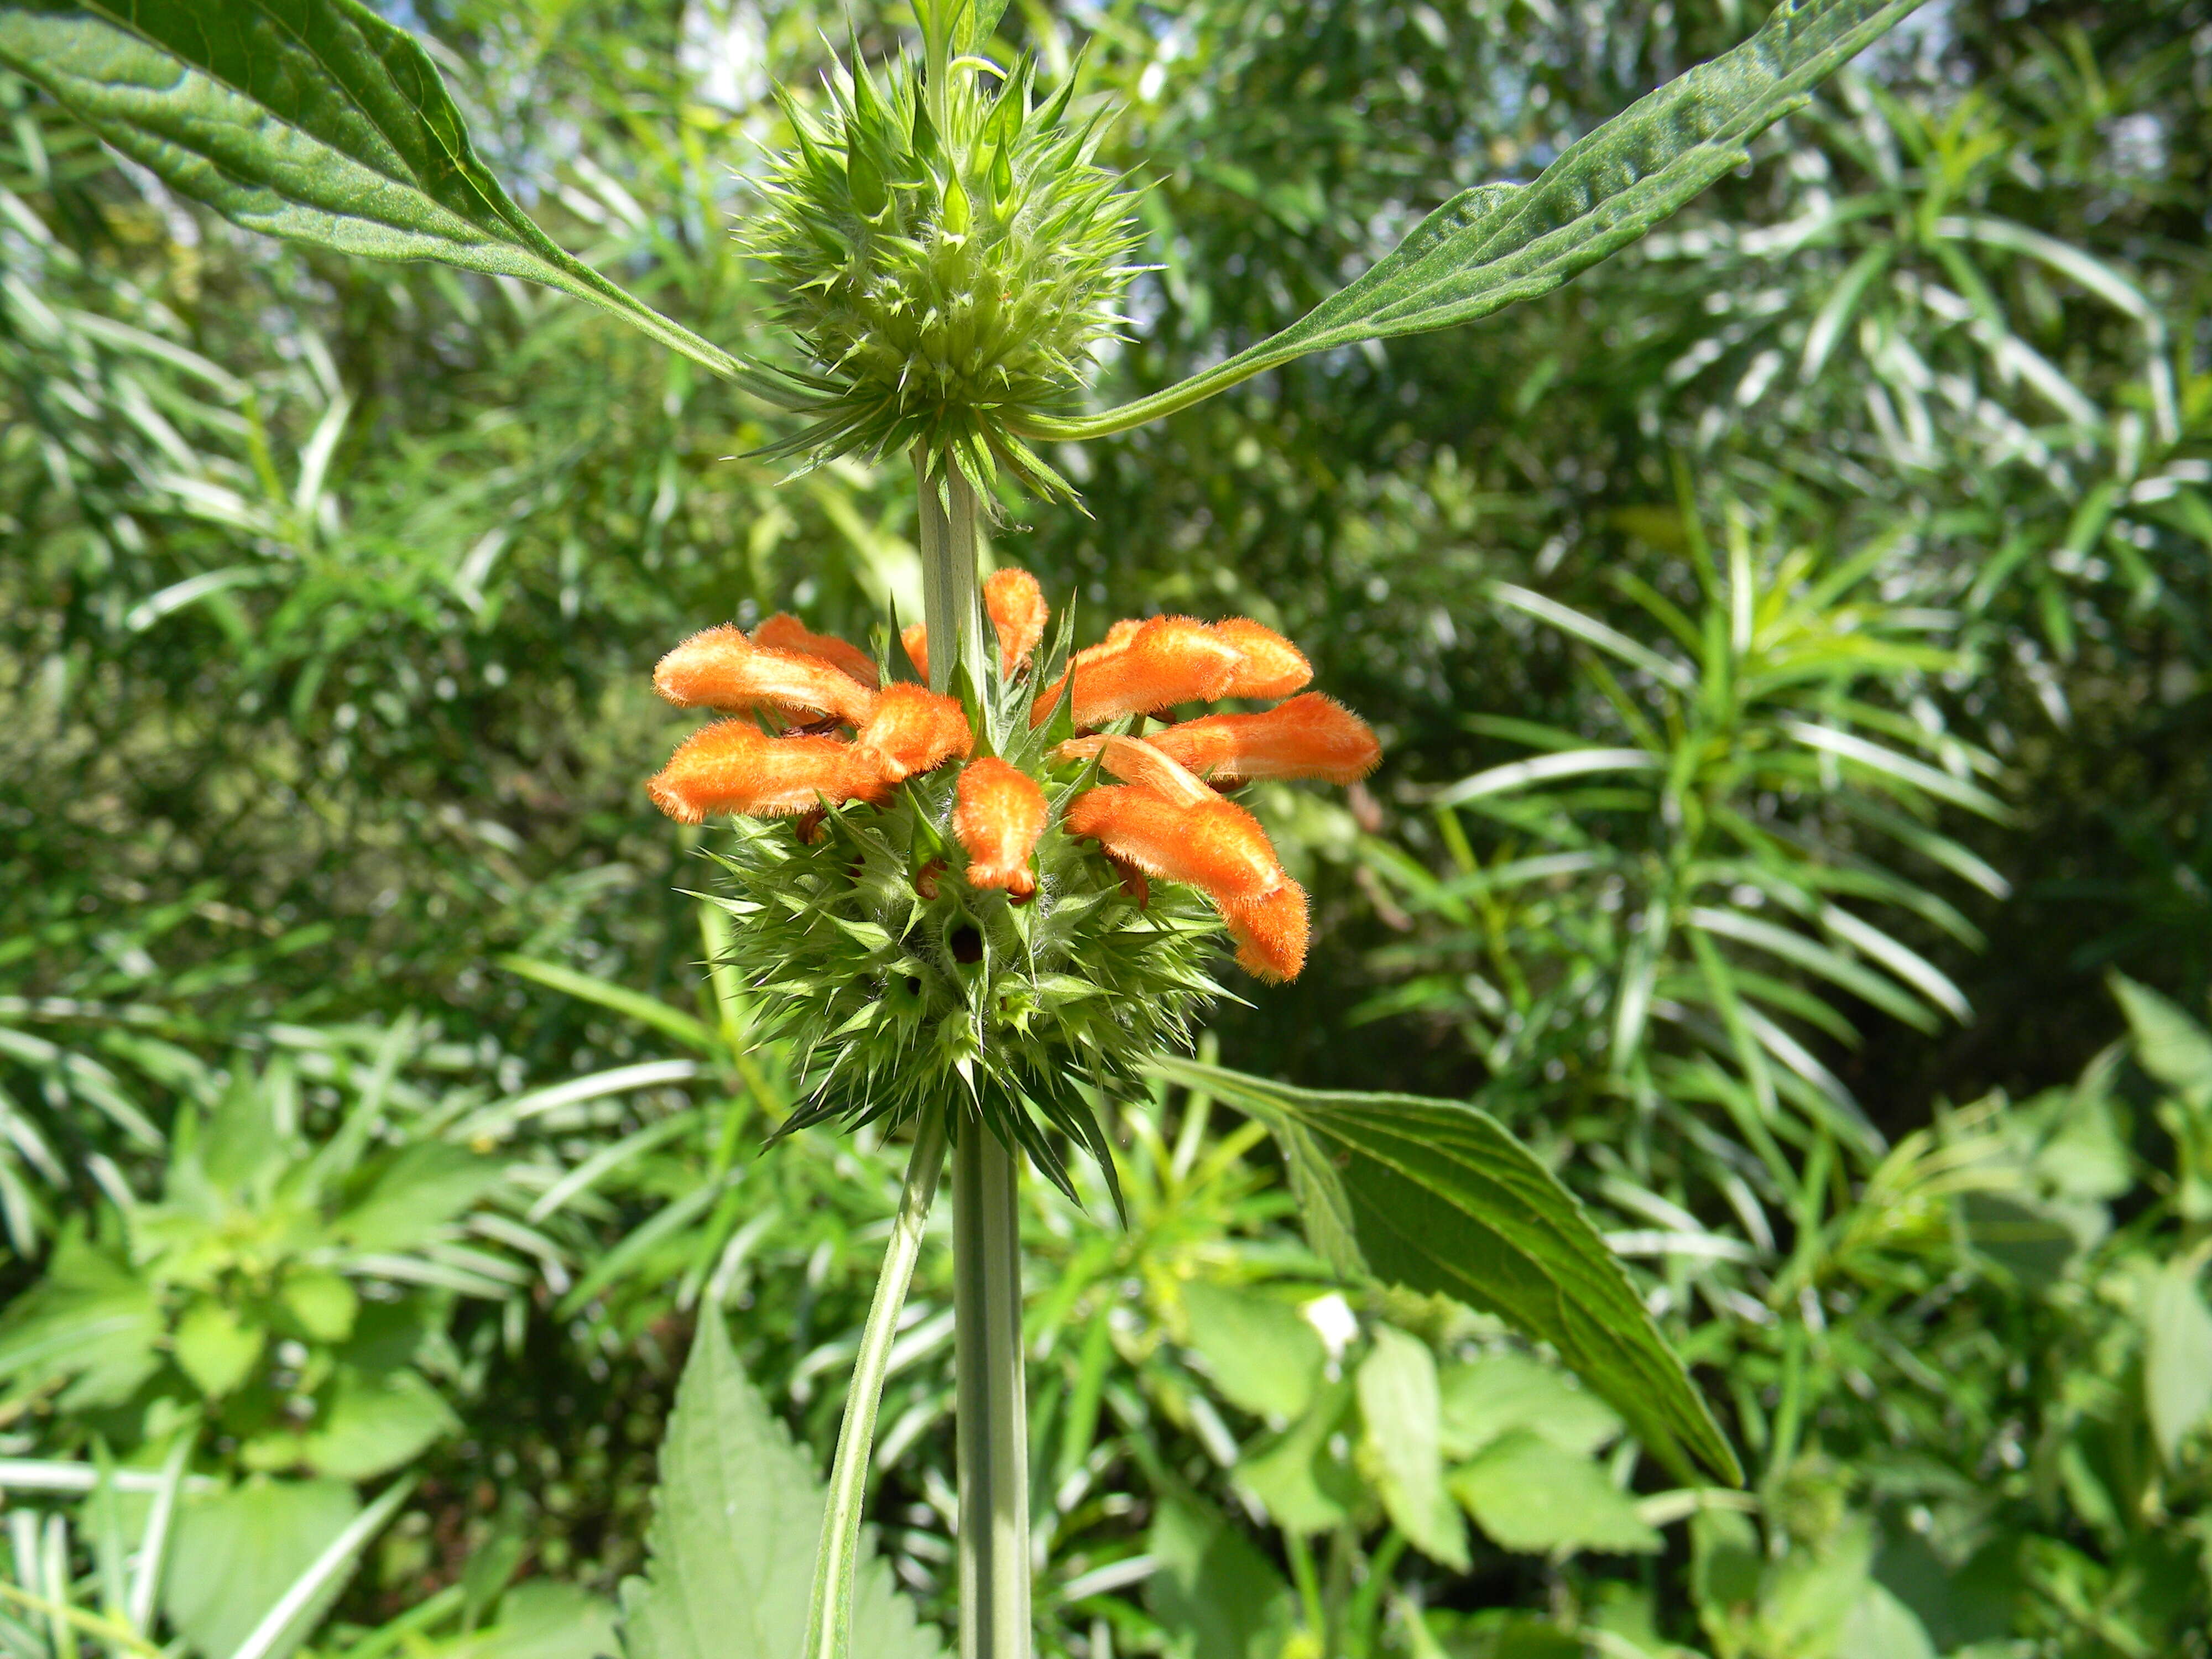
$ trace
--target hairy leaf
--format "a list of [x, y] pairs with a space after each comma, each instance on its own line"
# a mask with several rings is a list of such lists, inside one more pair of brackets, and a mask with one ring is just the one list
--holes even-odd
[[[744, 1373], [717, 1310], [709, 1308], [700, 1322], [664, 1443], [647, 1574], [623, 1585], [623, 1617], [628, 1659], [787, 1659], [801, 1650], [823, 1505], [823, 1482]], [[872, 1559], [860, 1572], [853, 1626], [853, 1651], [877, 1659], [939, 1659], [941, 1646], [895, 1591], [883, 1565]]]
[[1211, 369], [1144, 399], [1091, 417], [1032, 422], [1027, 429], [1037, 437], [1079, 440], [1126, 429], [1188, 406], [1267, 368], [1315, 351], [1470, 321], [1552, 289], [1637, 239], [1748, 158], [1748, 141], [1806, 101], [1813, 87], [1916, 8], [1919, 0], [1784, 0], [1752, 40], [1667, 83], [1569, 148], [1530, 185], [1495, 183], [1464, 191], [1430, 214], [1395, 250], [1297, 323]]
[[424, 260], [540, 283], [603, 307], [719, 374], [741, 374], [738, 361], [660, 314], [556, 246], [524, 213], [481, 161], [429, 57], [411, 37], [355, 0], [0, 0], [0, 63], [37, 82], [102, 138], [181, 191], [246, 228], [379, 259]]
[[1526, 1147], [1486, 1113], [1461, 1103], [1396, 1095], [1310, 1091], [1178, 1058], [1155, 1062], [1162, 1075], [1249, 1111], [1270, 1127], [1283, 1148], [1310, 1239], [1343, 1272], [1360, 1271], [1494, 1312], [1558, 1349], [1564, 1361], [1619, 1411], [1655, 1454], [1686, 1474], [1690, 1455], [1729, 1482], [1741, 1480], [1737, 1460], [1617, 1261], [1577, 1200]]

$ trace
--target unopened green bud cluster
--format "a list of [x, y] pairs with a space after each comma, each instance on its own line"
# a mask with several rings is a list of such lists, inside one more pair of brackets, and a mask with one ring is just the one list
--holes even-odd
[[877, 72], [855, 60], [848, 82], [835, 82], [819, 118], [787, 106], [798, 139], [767, 184], [770, 205], [747, 238], [781, 292], [781, 313], [813, 362], [787, 378], [787, 403], [816, 419], [781, 448], [817, 460], [854, 452], [871, 459], [920, 444], [932, 455], [953, 458], [978, 485], [1005, 465], [1031, 487], [1061, 495], [1066, 488], [1017, 433], [1024, 412], [1050, 410], [1085, 381], [1100, 343], [1115, 330], [1134, 239], [1123, 181], [1096, 161], [1099, 121], [1070, 115], [1071, 81], [1041, 105], [1035, 100], [1033, 63], [1001, 79], [978, 58], [959, 58], [933, 87], [907, 61]]

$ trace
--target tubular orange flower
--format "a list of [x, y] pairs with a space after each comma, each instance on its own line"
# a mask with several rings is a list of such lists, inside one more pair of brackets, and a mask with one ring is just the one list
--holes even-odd
[[927, 648], [927, 631], [926, 623], [914, 623], [902, 630], [901, 641], [903, 650], [917, 672], [926, 682], [929, 677], [929, 662]]
[[1259, 714], [1213, 715], [1179, 723], [1147, 734], [1143, 740], [1197, 775], [1221, 781], [1242, 781], [1257, 779], [1312, 779], [1347, 785], [1366, 776], [1380, 763], [1381, 747], [1368, 724], [1323, 694], [1309, 692]]
[[665, 769], [647, 784], [648, 794], [663, 811], [682, 822], [698, 823], [710, 814], [735, 813], [767, 817], [807, 812], [823, 803], [860, 799], [880, 803], [890, 792], [878, 769], [844, 739], [821, 736], [769, 737], [749, 721], [733, 719], [705, 726], [681, 744]]
[[1018, 666], [1027, 663], [1042, 638], [1050, 613], [1040, 585], [1031, 574], [1019, 568], [1006, 567], [993, 573], [982, 584], [984, 605], [1000, 646], [1002, 673], [1011, 676]]
[[1169, 800], [1145, 787], [1110, 786], [1089, 790], [1070, 803], [1062, 822], [1068, 835], [1097, 840], [1109, 854], [1133, 865], [1148, 875], [1198, 888], [1218, 902], [1261, 898], [1288, 879], [1264, 830], [1247, 811], [1216, 796], [1194, 805]]
[[1191, 806], [1215, 798], [1206, 784], [1170, 755], [1144, 741], [1120, 736], [1092, 736], [1075, 738], [1057, 746], [1051, 755], [1055, 761], [1081, 760], [1099, 755], [1102, 769], [1121, 782], [1144, 787], [1172, 802]]
[[1034, 893], [1037, 883], [1029, 866], [1030, 857], [1048, 820], [1048, 805], [1040, 787], [1025, 774], [996, 757], [984, 757], [966, 765], [959, 776], [952, 826], [954, 834], [970, 857], [965, 878], [972, 887], [1005, 890], [1020, 897]]
[[902, 681], [885, 688], [878, 697], [873, 712], [859, 728], [857, 748], [894, 784], [955, 758], [965, 758], [972, 750], [972, 733], [960, 704], [954, 699]]
[[828, 715], [857, 726], [873, 711], [876, 692], [819, 657], [755, 645], [736, 626], [724, 625], [699, 633], [663, 656], [654, 672], [655, 689], [665, 700], [682, 707], [706, 707], [732, 713], [767, 710], [787, 715]]
[[1309, 922], [1306, 893], [1298, 884], [1286, 877], [1279, 887], [1256, 900], [1217, 902], [1218, 909], [1237, 944], [1237, 962], [1264, 981], [1280, 982], [1296, 978], [1303, 969], [1308, 946]]
[[[1079, 728], [1093, 727], [1130, 714], [1149, 714], [1182, 702], [1212, 700], [1225, 695], [1243, 659], [1237, 647], [1218, 637], [1207, 625], [1186, 617], [1160, 617], [1149, 619], [1103, 643], [1076, 653], [1071, 663], [1073, 720]], [[1060, 689], [1057, 683], [1039, 698], [1032, 718], [1039, 721], [1048, 715]]]
[[867, 653], [836, 636], [814, 634], [788, 613], [776, 613], [756, 628], [750, 640], [754, 645], [817, 658], [826, 661], [871, 690], [879, 686], [880, 676], [877, 663]]
[[1240, 617], [1226, 619], [1212, 626], [1215, 637], [1238, 651], [1241, 659], [1228, 685], [1217, 695], [1255, 699], [1288, 696], [1308, 684], [1313, 677], [1310, 663], [1287, 639], [1253, 620]]

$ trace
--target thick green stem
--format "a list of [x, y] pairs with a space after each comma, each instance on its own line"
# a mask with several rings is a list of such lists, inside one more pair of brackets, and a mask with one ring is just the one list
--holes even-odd
[[931, 689], [943, 693], [956, 690], [955, 664], [966, 663], [970, 681], [979, 696], [984, 685], [981, 623], [977, 573], [977, 502], [974, 489], [955, 465], [948, 462], [933, 471], [925, 453], [917, 447], [913, 458], [920, 494], [919, 541], [923, 567], [925, 619], [928, 633]]
[[1030, 1659], [1029, 1486], [1015, 1158], [981, 1121], [971, 1118], [964, 1125], [954, 1153], [957, 1452], [959, 1508], [960, 1659]]
[[939, 1182], [946, 1145], [942, 1116], [925, 1115], [919, 1121], [897, 1210], [860, 1341], [832, 1470], [816, 1568], [805, 1652], [809, 1659], [866, 1659], [850, 1654], [853, 1597], [870, 1456], [888, 1361], [917, 1258], [926, 1221]]

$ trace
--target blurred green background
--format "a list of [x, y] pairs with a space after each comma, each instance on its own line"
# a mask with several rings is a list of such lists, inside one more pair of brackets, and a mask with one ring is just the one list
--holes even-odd
[[[1029, 1228], [1041, 1653], [1239, 1658], [1709, 1654], [1715, 1659], [2206, 1654], [2212, 1610], [2212, 1323], [2201, 1286], [2212, 1239], [2212, 6], [1935, 0], [1755, 145], [1754, 162], [1607, 266], [1481, 325], [1304, 360], [1149, 428], [1051, 458], [1084, 491], [1084, 513], [1007, 499], [994, 554], [1032, 568], [1091, 640], [1121, 614], [1252, 615], [1292, 635], [1389, 747], [1363, 791], [1256, 794], [1316, 905], [1306, 975], [1220, 1010], [1208, 1052], [1289, 1082], [1476, 1100], [1537, 1145], [1613, 1237], [1753, 1471], [1746, 1494], [1685, 1492], [1559, 1370], [1462, 1308], [1334, 1288], [1295, 1231], [1270, 1146], [1228, 1109], [1170, 1089], [1120, 1115], [1131, 1226], [1101, 1230], [1040, 1185]], [[786, 609], [856, 638], [919, 599], [906, 481], [842, 463], [797, 479], [746, 455], [776, 434], [744, 398], [583, 306], [506, 281], [356, 263], [252, 238], [167, 193], [22, 83], [0, 76], [0, 1438], [9, 1562], [0, 1646], [59, 1655], [66, 1627], [25, 1609], [98, 1566], [65, 1468], [191, 1467], [161, 1628], [206, 1659], [237, 1654], [269, 1601], [398, 1472], [420, 1480], [310, 1640], [316, 1652], [467, 1651], [568, 1659], [607, 1650], [608, 1595], [641, 1561], [655, 1445], [699, 1306], [720, 1304], [755, 1380], [824, 1464], [898, 1169], [896, 1149], [813, 1133], [756, 1157], [789, 1103], [781, 1054], [748, 1041], [744, 988], [711, 983], [700, 840], [654, 815], [640, 788], [685, 725], [649, 695], [652, 661], [689, 630]], [[1734, 0], [1198, 0], [1188, 5], [1016, 3], [1001, 38], [1126, 106], [1108, 149], [1141, 179], [1146, 261], [1104, 392], [1154, 390], [1290, 322], [1466, 185], [1531, 176], [1569, 140], [1760, 21]], [[714, 341], [761, 348], [768, 304], [731, 235], [786, 125], [770, 86], [811, 99], [833, 49], [896, 50], [906, 12], [800, 2], [380, 3], [428, 42], [495, 169], [555, 237]], [[949, 1279], [927, 1259], [886, 1402], [881, 1540], [902, 1583], [942, 1620], [951, 1573]]]

